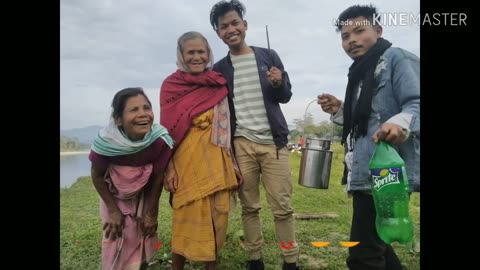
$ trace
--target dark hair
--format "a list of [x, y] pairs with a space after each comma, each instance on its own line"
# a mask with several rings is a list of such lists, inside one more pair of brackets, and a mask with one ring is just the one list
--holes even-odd
[[359, 17], [365, 17], [370, 23], [370, 25], [373, 25], [373, 20], [374, 14], [377, 14], [377, 10], [376, 7], [371, 4], [369, 5], [355, 5], [351, 6], [345, 10], [339, 15], [338, 19], [335, 24], [337, 33], [338, 32], [342, 32], [341, 31], [343, 25], [347, 25], [346, 22], [350, 19], [356, 18]]
[[222, 0], [222, 1], [217, 2], [212, 8], [210, 12], [210, 22], [214, 30], [218, 30], [218, 21], [219, 17], [223, 16], [228, 12], [232, 11], [236, 11], [241, 19], [242, 19], [246, 12], [246, 8], [245, 7], [240, 1], [236, 0], [231, 0], [230, 2]]
[[131, 88], [127, 88], [123, 89], [116, 93], [114, 97], [111, 105], [112, 109], [112, 117], [115, 119], [119, 117], [123, 117], [123, 112], [125, 108], [127, 102], [129, 98], [134, 97], [140, 95], [144, 96], [147, 100], [151, 107], [151, 103], [141, 87], [133, 87]]

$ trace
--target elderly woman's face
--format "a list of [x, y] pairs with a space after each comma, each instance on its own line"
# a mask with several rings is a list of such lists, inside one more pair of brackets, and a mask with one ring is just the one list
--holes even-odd
[[146, 134], [150, 131], [152, 126], [154, 117], [152, 109], [150, 104], [144, 95], [137, 95], [128, 99], [125, 106], [122, 117], [117, 119], [117, 125], [122, 127], [124, 131], [129, 138], [134, 141], [143, 139]]
[[204, 41], [199, 38], [188, 40], [183, 44], [184, 51], [183, 49], [183, 55], [184, 61], [189, 73], [196, 74], [202, 73], [205, 70], [209, 60], [208, 49]]

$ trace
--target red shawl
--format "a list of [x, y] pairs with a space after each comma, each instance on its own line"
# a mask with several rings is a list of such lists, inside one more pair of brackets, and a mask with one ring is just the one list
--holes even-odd
[[198, 75], [194, 75], [178, 70], [165, 79], [161, 87], [160, 94], [160, 123], [167, 129], [169, 134], [175, 142], [175, 148], [181, 143], [191, 125], [192, 119], [202, 113], [212, 108], [224, 98], [228, 92], [226, 85], [226, 81], [221, 74], [210, 70]]

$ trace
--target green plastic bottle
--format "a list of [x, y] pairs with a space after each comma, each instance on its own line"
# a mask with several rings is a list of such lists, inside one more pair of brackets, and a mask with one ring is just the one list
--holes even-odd
[[413, 224], [409, 214], [409, 186], [404, 162], [393, 147], [384, 141], [380, 141], [377, 145], [373, 155], [369, 163], [369, 167], [371, 176], [371, 188], [376, 210], [376, 227], [378, 235], [385, 243], [389, 244], [396, 241], [403, 244], [410, 244], [413, 239]]

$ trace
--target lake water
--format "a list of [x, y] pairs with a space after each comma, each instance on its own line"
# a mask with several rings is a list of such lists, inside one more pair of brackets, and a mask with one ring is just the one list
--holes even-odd
[[91, 164], [90, 160], [88, 158], [88, 153], [81, 153], [77, 154], [61, 155], [60, 158], [60, 187], [70, 187], [79, 177], [84, 176], [90, 176], [90, 172]]

